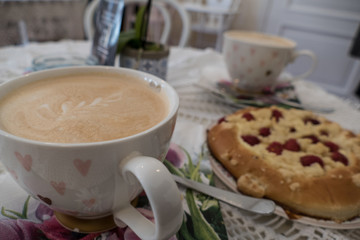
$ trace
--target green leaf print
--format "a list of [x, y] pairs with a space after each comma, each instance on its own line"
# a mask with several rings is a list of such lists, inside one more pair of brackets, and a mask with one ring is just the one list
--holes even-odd
[[[194, 191], [189, 189], [187, 189], [185, 193], [185, 199], [187, 203], [190, 214], [186, 214], [182, 225], [177, 235], [178, 239], [191, 240], [199, 240], [227, 239], [227, 235], [226, 230], [221, 213], [219, 202], [211, 197]], [[187, 161], [181, 169], [177, 168], [169, 161], [165, 159], [164, 163], [171, 173], [179, 176], [188, 178], [195, 181], [202, 182], [201, 175], [207, 177], [212, 184], [213, 173], [205, 175], [200, 171], [200, 165], [202, 160], [206, 154], [204, 154], [204, 147], [196, 160], [197, 160], [195, 165], [189, 153], [183, 148], [181, 148], [186, 155]]]
[[2, 215], [11, 219], [27, 219], [27, 214], [28, 206], [30, 198], [30, 196], [28, 196], [24, 203], [22, 212], [20, 213], [12, 210], [6, 209], [3, 206], [1, 209], [1, 213]]

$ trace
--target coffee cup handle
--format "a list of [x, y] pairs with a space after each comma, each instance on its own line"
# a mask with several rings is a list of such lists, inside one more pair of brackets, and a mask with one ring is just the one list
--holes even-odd
[[119, 226], [123, 226], [125, 224], [129, 227], [142, 239], [165, 239], [169, 238], [180, 228], [183, 218], [183, 212], [181, 196], [176, 184], [172, 178], [171, 175], [164, 165], [158, 160], [154, 158], [142, 156], [137, 156], [120, 165], [120, 173], [125, 181], [130, 185], [136, 181], [140, 183], [146, 194], [151, 206], [154, 216], [155, 224], [146, 218], [127, 201], [126, 206], [121, 206], [113, 213], [115, 223]]
[[302, 56], [307, 56], [311, 58], [312, 60], [312, 62], [310, 68], [307, 72], [304, 73], [293, 77], [294, 80], [305, 79], [314, 71], [317, 65], [317, 58], [315, 54], [312, 51], [308, 50], [297, 50], [296, 52], [295, 50], [292, 56], [292, 61], [294, 61], [297, 57]]

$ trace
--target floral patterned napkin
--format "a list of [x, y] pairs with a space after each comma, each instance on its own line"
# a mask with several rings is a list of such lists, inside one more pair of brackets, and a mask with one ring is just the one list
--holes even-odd
[[[129, 228], [116, 228], [105, 232], [85, 234], [71, 231], [59, 224], [50, 208], [27, 195], [24, 191], [19, 199], [13, 199], [20, 205], [10, 207], [4, 206], [0, 199], [0, 205], [1, 209], [0, 218], [0, 239], [17, 239], [25, 240], [36, 239], [79, 240], [77, 239], [88, 240], [102, 239], [111, 240], [135, 240], [139, 239], [133, 231]], [[227, 239], [227, 235], [220, 209], [219, 202], [208, 196], [186, 189], [180, 188], [183, 196], [184, 216], [183, 224], [177, 234], [171, 238], [171, 240], [182, 239], [186, 240], [199, 239]], [[177, 175], [208, 184], [212, 184], [213, 174], [211, 170], [203, 171], [200, 166], [203, 158], [208, 154], [202, 150], [194, 160], [184, 148], [172, 143], [164, 163], [172, 173]], [[143, 193], [138, 197], [137, 206], [138, 211], [149, 219], [154, 221], [154, 217], [151, 211], [146, 195]], [[1, 195], [6, 194], [6, 189], [1, 188]], [[10, 178], [10, 174], [2, 174], [5, 175]], [[7, 179], [8, 183], [11, 179]], [[18, 188], [15, 184], [14, 188]]]

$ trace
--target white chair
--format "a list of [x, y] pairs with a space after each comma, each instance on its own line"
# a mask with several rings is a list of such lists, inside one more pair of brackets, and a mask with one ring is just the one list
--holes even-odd
[[200, 0], [184, 0], [183, 7], [189, 12], [191, 20], [191, 30], [200, 33], [197, 39], [197, 44], [202, 44], [205, 39], [203, 34], [216, 34], [216, 40], [215, 49], [220, 51], [222, 46], [222, 36], [225, 31], [229, 29], [234, 18], [238, 12], [241, 4], [241, 0]]
[[0, 46], [20, 44], [26, 44], [30, 42], [57, 41], [63, 39], [75, 39], [79, 40], [84, 38], [83, 26], [81, 13], [83, 12], [88, 0], [45, 1], [44, 0], [20, 1], [0, 0]]
[[[160, 12], [163, 17], [164, 28], [161, 35], [160, 42], [162, 44], [167, 44], [169, 38], [172, 22], [171, 14], [168, 10], [167, 5], [176, 10], [181, 18], [182, 25], [182, 29], [178, 46], [180, 47], [184, 47], [187, 45], [190, 35], [190, 20], [188, 12], [177, 2], [174, 0], [153, 0], [153, 6]], [[93, 0], [87, 7], [85, 10], [84, 19], [84, 29], [85, 35], [88, 39], [92, 40], [94, 33], [94, 17], [98, 6], [101, 0]], [[131, 4], [146, 4], [147, 0], [125, 0], [125, 6], [129, 6]]]

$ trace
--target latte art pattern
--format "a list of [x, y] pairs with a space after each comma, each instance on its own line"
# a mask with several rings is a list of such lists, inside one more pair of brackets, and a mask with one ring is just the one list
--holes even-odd
[[126, 137], [143, 131], [159, 123], [168, 114], [168, 108], [161, 94], [152, 91], [148, 85], [128, 76], [119, 78], [119, 76], [109, 75], [99, 73], [60, 77], [56, 79], [42, 80], [25, 86], [13, 92], [0, 102], [0, 123], [3, 130], [18, 136], [39, 141], [69, 143], [97, 142]]

